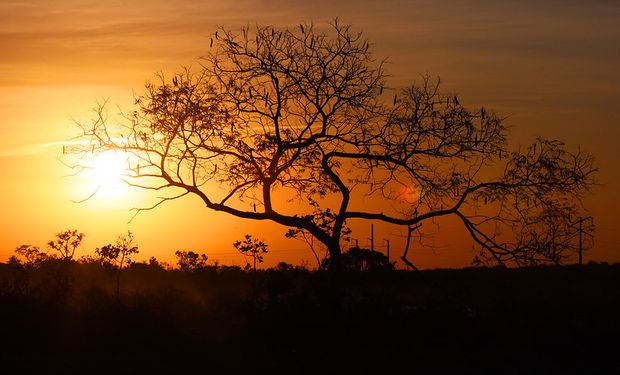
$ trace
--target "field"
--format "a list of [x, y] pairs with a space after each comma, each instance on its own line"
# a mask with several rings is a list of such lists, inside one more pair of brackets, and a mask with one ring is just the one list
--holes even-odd
[[11, 373], [69, 374], [74, 373], [286, 373], [494, 373], [517, 374], [546, 373], [619, 373], [618, 345], [620, 334], [620, 265], [592, 264], [583, 267], [481, 268], [450, 270], [371, 272], [347, 272], [337, 279], [327, 272], [313, 272], [291, 266], [253, 272], [233, 267], [214, 266], [192, 271], [167, 270], [156, 265], [136, 264], [122, 272], [118, 296], [114, 270], [94, 263], [48, 261], [36, 267], [0, 263], [0, 359], [6, 368], [19, 370]]

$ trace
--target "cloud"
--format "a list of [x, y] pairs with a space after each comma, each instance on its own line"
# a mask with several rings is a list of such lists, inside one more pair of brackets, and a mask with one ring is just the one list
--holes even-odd
[[620, 63], [620, 31], [616, 24], [620, 11], [619, 3], [611, 1], [588, 2], [579, 0], [562, 1], [556, 0], [536, 1], [498, 0], [424, 1], [390, 0], [379, 2], [367, 0], [337, 2], [326, 0], [313, 1], [247, 0], [234, 2], [149, 0], [127, 1], [93, 1], [59, 0], [51, 4], [47, 1], [37, 0], [24, 5], [20, 2], [3, 2], [0, 6], [0, 85], [114, 83], [148, 79], [157, 70], [195, 64], [208, 50], [208, 38], [218, 25], [234, 28], [253, 23], [296, 25], [301, 21], [313, 21], [322, 25], [337, 16], [364, 33], [374, 44], [377, 58], [389, 57], [394, 64], [388, 68], [399, 79], [409, 79], [421, 71], [453, 77], [468, 85], [492, 86], [495, 91], [505, 86], [504, 97], [520, 91], [527, 93], [527, 86], [545, 81], [565, 95], [572, 92], [570, 86], [608, 94], [609, 86], [620, 81], [620, 71], [614, 68]]
[[47, 142], [33, 143], [9, 147], [0, 150], [0, 158], [19, 157], [30, 156], [53, 152], [59, 155], [62, 154], [63, 147], [78, 144], [85, 143], [78, 141], [51, 141]]

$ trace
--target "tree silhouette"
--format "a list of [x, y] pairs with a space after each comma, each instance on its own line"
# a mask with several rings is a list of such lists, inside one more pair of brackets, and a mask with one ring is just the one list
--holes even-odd
[[[342, 254], [341, 261], [341, 265], [344, 270], [355, 271], [383, 271], [392, 270], [394, 266], [383, 253], [366, 249], [356, 247], [352, 247]], [[332, 267], [330, 258], [325, 258], [322, 263], [322, 269], [329, 269]]]
[[289, 236], [310, 235], [327, 248], [333, 268], [338, 270], [347, 221], [371, 220], [399, 226], [410, 234], [422, 223], [444, 216], [456, 217], [485, 255], [497, 262], [513, 261], [520, 264], [561, 260], [569, 249], [566, 239], [574, 234], [569, 220], [583, 210], [580, 199], [593, 183], [594, 165], [590, 154], [569, 151], [560, 141], [537, 139], [530, 147], [507, 150], [507, 128], [501, 117], [485, 107], [466, 108], [454, 94], [440, 93], [439, 80], [422, 76], [420, 81], [398, 90], [388, 86], [383, 62], [374, 61], [367, 39], [336, 20], [325, 33], [308, 23], [292, 29], [261, 26], [234, 31], [219, 29], [213, 51], [205, 57], [197, 74], [186, 69], [169, 80], [161, 73], [155, 82], [147, 83], [145, 93], [136, 97], [135, 109], [112, 121], [104, 102], [99, 108], [94, 121], [81, 124], [86, 141], [77, 145], [73, 151], [88, 161], [93, 153], [121, 150], [128, 154], [128, 185], [171, 193], [152, 206], [137, 208], [137, 213], [189, 194], [197, 195], [209, 209], [252, 220], [269, 220], [290, 228]]
[[243, 241], [239, 240], [235, 241], [233, 245], [242, 255], [251, 257], [253, 261], [253, 272], [256, 273], [256, 263], [263, 263], [263, 255], [267, 253], [267, 249], [268, 245], [261, 240], [254, 238], [249, 234], [246, 234]]
[[85, 235], [84, 233], [79, 232], [76, 230], [67, 230], [56, 234], [56, 239], [49, 241], [47, 244], [51, 249], [57, 251], [60, 255], [61, 259], [66, 260], [71, 260], [73, 257], [77, 248], [81, 243]]
[[24, 258], [24, 264], [27, 266], [34, 267], [40, 264], [49, 258], [49, 255], [44, 252], [42, 252], [38, 246], [26, 245], [21, 245], [15, 249], [15, 253], [20, 256]]
[[126, 235], [119, 236], [114, 244], [108, 244], [100, 248], [96, 248], [95, 252], [103, 264], [109, 265], [116, 269], [116, 293], [117, 299], [120, 295], [120, 280], [121, 272], [127, 265], [131, 263], [131, 255], [139, 253], [138, 247], [133, 245], [134, 236], [131, 231], [128, 231]]
[[233, 245], [240, 253], [246, 257], [251, 257], [253, 261], [252, 268], [252, 297], [255, 303], [257, 300], [257, 288], [256, 267], [257, 263], [263, 263], [263, 255], [267, 253], [267, 244], [261, 240], [254, 238], [249, 234], [246, 234], [243, 241], [239, 240], [235, 241]]
[[177, 250], [175, 253], [177, 260], [177, 265], [181, 271], [192, 271], [205, 268], [208, 258], [206, 254], [199, 254], [192, 251], [181, 251]]

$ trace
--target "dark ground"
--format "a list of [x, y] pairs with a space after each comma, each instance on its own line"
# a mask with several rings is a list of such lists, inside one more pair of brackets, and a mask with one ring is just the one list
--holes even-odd
[[194, 374], [225, 373], [378, 373], [426, 374], [430, 373], [563, 374], [620, 374], [620, 265], [593, 264], [581, 267], [542, 267], [521, 269], [481, 268], [453, 270], [373, 272], [344, 274], [339, 289], [329, 274], [290, 268], [258, 272], [254, 289], [252, 274], [233, 268], [209, 268], [192, 272], [168, 271], [150, 265], [136, 265], [122, 274], [120, 299], [116, 299], [114, 274], [97, 264], [49, 262], [33, 269], [0, 263], [0, 360], [9, 373], [82, 374], [99, 373], [137, 374], [146, 373]]

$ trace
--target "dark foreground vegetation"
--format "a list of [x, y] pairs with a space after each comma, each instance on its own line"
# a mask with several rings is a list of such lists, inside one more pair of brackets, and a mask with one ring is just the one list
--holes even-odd
[[473, 268], [463, 270], [344, 272], [338, 284], [328, 272], [313, 272], [280, 263], [279, 268], [254, 272], [226, 266], [205, 266], [191, 270], [167, 270], [156, 264], [134, 264], [122, 271], [118, 297], [115, 269], [95, 262], [80, 262], [52, 259], [31, 267], [18, 263], [0, 264], [0, 359], [4, 367], [27, 373], [206, 373], [427, 373], [619, 373], [620, 362], [617, 358], [620, 333], [620, 265], [592, 264], [583, 267]]

